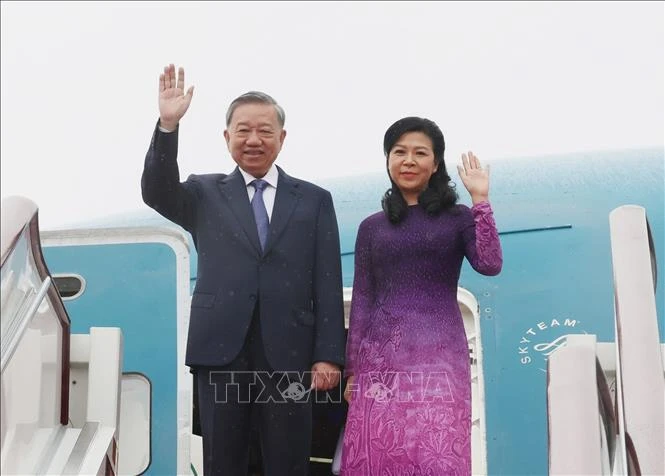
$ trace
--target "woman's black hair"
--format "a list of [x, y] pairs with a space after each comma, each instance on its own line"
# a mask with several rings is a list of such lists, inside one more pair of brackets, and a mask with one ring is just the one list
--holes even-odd
[[436, 172], [431, 177], [426, 188], [418, 197], [419, 206], [423, 207], [429, 215], [436, 215], [453, 207], [457, 201], [458, 196], [450, 177], [447, 172], [444, 159], [445, 143], [443, 133], [437, 125], [429, 119], [417, 117], [407, 117], [399, 120], [389, 127], [384, 136], [383, 147], [386, 158], [386, 165], [391, 183], [391, 188], [387, 190], [381, 201], [382, 207], [390, 222], [396, 224], [403, 220], [407, 212], [408, 206], [397, 185], [390, 176], [388, 161], [389, 154], [395, 144], [406, 132], [422, 132], [430, 138], [433, 146], [434, 160], [438, 167]]

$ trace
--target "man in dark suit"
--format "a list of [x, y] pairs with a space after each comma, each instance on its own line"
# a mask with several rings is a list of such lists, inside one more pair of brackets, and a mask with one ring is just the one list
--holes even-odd
[[231, 174], [192, 175], [184, 182], [180, 182], [177, 160], [178, 124], [191, 103], [193, 87], [184, 93], [184, 71], [169, 64], [159, 78], [159, 120], [146, 156], [141, 188], [145, 203], [191, 233], [198, 252], [198, 275], [192, 299], [186, 362], [196, 376], [203, 443], [205, 475], [247, 475], [251, 411], [257, 411], [264, 474], [290, 476], [307, 474], [312, 430], [311, 390], [327, 390], [337, 386], [345, 348], [340, 253], [337, 223], [330, 193], [320, 187], [292, 177], [274, 164], [286, 135], [283, 109], [268, 95], [256, 92], [246, 93], [232, 102], [227, 113], [224, 135], [231, 155], [238, 166]]

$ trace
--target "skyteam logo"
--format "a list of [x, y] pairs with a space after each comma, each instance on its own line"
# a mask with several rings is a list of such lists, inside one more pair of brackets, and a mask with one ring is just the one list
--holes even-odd
[[587, 333], [583, 330], [579, 329], [580, 321], [575, 319], [567, 318], [554, 318], [554, 319], [539, 322], [525, 331], [519, 342], [518, 349], [518, 355], [521, 365], [534, 367], [546, 373], [547, 363], [547, 358], [560, 347], [565, 345], [566, 341], [566, 335], [570, 334]]

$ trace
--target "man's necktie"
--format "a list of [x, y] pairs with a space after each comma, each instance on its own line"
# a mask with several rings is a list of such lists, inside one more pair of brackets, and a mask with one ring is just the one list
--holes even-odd
[[269, 185], [266, 181], [259, 179], [255, 179], [250, 184], [255, 188], [255, 192], [251, 202], [252, 207], [257, 227], [258, 234], [262, 251], [265, 249], [266, 242], [268, 237], [269, 219], [263, 198], [263, 191]]

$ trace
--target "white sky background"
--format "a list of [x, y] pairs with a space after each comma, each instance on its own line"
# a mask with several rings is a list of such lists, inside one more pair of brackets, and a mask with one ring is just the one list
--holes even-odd
[[660, 2], [635, 3], [601, 2], [579, 3], [329, 2], [256, 2], [44, 3], [2, 2], [1, 17], [1, 196], [23, 194], [38, 203], [43, 228], [145, 207], [140, 196], [140, 179], [144, 158], [158, 114], [157, 96], [158, 76], [166, 63], [185, 66], [187, 86], [195, 84], [193, 103], [181, 123], [179, 163], [183, 180], [189, 173], [228, 172], [234, 167], [222, 137], [225, 110], [231, 99], [253, 88], [271, 94], [286, 109], [288, 138], [277, 162], [290, 174], [309, 180], [383, 170], [382, 139], [386, 128], [401, 116], [416, 115], [428, 117], [440, 124], [447, 141], [446, 162], [455, 163], [462, 151], [472, 149], [485, 163], [508, 156], [541, 155], [585, 150], [664, 146], [664, 4]]

